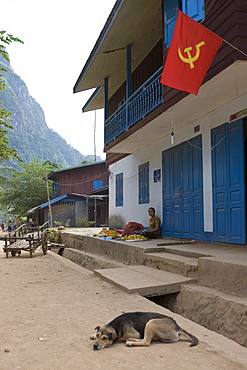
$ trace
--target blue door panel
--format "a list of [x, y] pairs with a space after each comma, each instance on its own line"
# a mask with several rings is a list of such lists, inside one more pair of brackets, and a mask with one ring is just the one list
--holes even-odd
[[178, 194], [178, 189], [180, 185], [180, 178], [179, 173], [180, 175], [180, 171], [179, 162], [180, 164], [179, 152], [177, 151], [175, 151], [172, 156], [171, 168], [172, 172], [173, 180], [172, 193], [174, 194]]
[[[225, 158], [226, 154], [225, 153], [225, 145], [223, 145], [223, 141], [225, 140], [225, 132], [216, 128], [218, 129], [215, 129], [216, 133], [215, 134], [213, 143], [212, 147], [214, 158]], [[215, 180], [215, 188], [218, 189], [223, 188], [225, 183], [226, 171], [225, 167], [224, 166], [223, 167], [221, 162], [216, 162], [215, 165], [215, 174], [214, 172]]]
[[190, 192], [190, 186], [191, 188], [189, 172], [190, 168], [189, 149], [191, 149], [187, 147], [183, 147], [181, 153], [181, 164], [182, 168], [181, 171], [183, 172], [182, 179], [182, 186], [183, 192], [184, 194], [188, 192]]
[[229, 142], [233, 145], [229, 145], [229, 183], [230, 187], [234, 186], [238, 186], [242, 180], [242, 177], [243, 173], [237, 170], [236, 169], [236, 165], [239, 160], [243, 154], [243, 149], [240, 147], [243, 146], [243, 137], [240, 136], [241, 132], [239, 126], [235, 127], [231, 127], [228, 131]]
[[171, 161], [171, 153], [166, 153], [163, 157], [163, 165], [166, 169], [166, 180], [163, 184], [163, 198], [165, 203], [164, 204], [164, 214], [163, 216], [166, 221], [166, 234], [168, 237], [171, 236], [172, 225], [171, 210], [172, 200], [171, 189], [169, 185], [171, 181], [171, 171], [170, 167]]
[[201, 204], [201, 197], [199, 196], [194, 196], [193, 199], [193, 206], [199, 206], [200, 208]]
[[214, 233], [215, 241], [242, 244], [246, 244], [246, 230], [245, 197], [245, 171], [244, 148], [244, 134], [243, 119], [229, 124], [225, 124], [218, 127], [212, 131], [212, 158], [213, 180], [213, 198], [214, 220]]
[[166, 236], [182, 238], [192, 238], [203, 239], [203, 213], [202, 190], [202, 160], [201, 135], [189, 141], [185, 142], [168, 150], [163, 153], [162, 169], [163, 173], [163, 215], [162, 234]]
[[173, 220], [174, 221], [172, 225], [172, 229], [174, 233], [174, 236], [179, 237], [181, 232], [180, 230], [181, 216], [181, 215], [180, 211], [179, 211], [175, 209], [173, 215], [174, 215]]
[[[199, 194], [200, 194], [202, 186], [202, 172], [201, 174], [202, 168], [201, 163], [202, 159], [201, 155], [198, 155], [198, 151], [195, 147], [194, 150], [192, 152], [192, 164], [194, 171], [194, 175], [192, 179], [192, 191], [195, 192], [199, 192]], [[195, 143], [196, 147], [199, 148], [201, 147], [201, 141], [196, 140]], [[202, 199], [201, 196], [200, 199]]]
[[202, 211], [198, 209], [199, 210], [195, 209], [197, 210], [194, 210], [193, 215], [194, 231], [195, 235], [201, 236], [199, 235], [201, 235], [201, 231], [203, 227], [202, 222], [203, 218]]
[[241, 212], [241, 208], [231, 208], [230, 211], [230, 237], [237, 240], [241, 238], [241, 234], [242, 230], [241, 226], [242, 222]]
[[218, 237], [218, 241], [224, 241], [224, 240], [226, 237], [227, 231], [226, 233], [227, 228], [226, 227], [227, 223], [226, 214], [225, 208], [217, 208], [216, 213], [216, 220], [215, 218], [216, 224], [216, 231], [217, 229], [216, 236], [216, 241]]
[[223, 192], [218, 192], [215, 197], [216, 199], [216, 205], [220, 206], [221, 205], [223, 206], [225, 203], [226, 194]]

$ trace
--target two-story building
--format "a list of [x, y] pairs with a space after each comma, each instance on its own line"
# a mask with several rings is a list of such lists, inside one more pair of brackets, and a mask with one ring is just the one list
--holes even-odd
[[[246, 178], [245, 174], [247, 123], [247, 1], [241, 0], [117, 0], [94, 47], [87, 60], [74, 86], [75, 93], [94, 88], [94, 92], [83, 108], [84, 112], [104, 107], [105, 115], [104, 129], [105, 133], [104, 141], [106, 156], [106, 163], [110, 170], [109, 191], [109, 226], [122, 226], [129, 221], [136, 221], [148, 226], [147, 208], [153, 206], [156, 210], [156, 214], [162, 219], [162, 235], [167, 237], [188, 238], [210, 242], [221, 242], [246, 244]], [[207, 73], [197, 96], [162, 85], [160, 79], [176, 22], [177, 12], [177, 8], [228, 42], [223, 42]]]
[[59, 222], [63, 225], [68, 224], [73, 227], [78, 226], [78, 219], [86, 218], [89, 221], [95, 222], [94, 226], [108, 225], [109, 193], [109, 177], [105, 161], [101, 161], [52, 171], [47, 175], [47, 180], [52, 181], [52, 197], [47, 203], [40, 205], [29, 211], [29, 216], [36, 220], [37, 224], [42, 224], [47, 221], [51, 224], [55, 226], [55, 222]]

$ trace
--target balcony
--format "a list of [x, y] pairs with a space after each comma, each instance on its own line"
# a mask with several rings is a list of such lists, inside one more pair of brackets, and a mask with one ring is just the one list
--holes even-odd
[[104, 135], [105, 139], [105, 145], [109, 144], [111, 141], [115, 140], [118, 136], [127, 131], [130, 127], [134, 125], [141, 120], [157, 107], [163, 103], [164, 99], [163, 92], [163, 88], [160, 82], [161, 75], [163, 67], [162, 67], [154, 73], [139, 89], [134, 92], [129, 99], [122, 104], [114, 114], [105, 121], [105, 131]]

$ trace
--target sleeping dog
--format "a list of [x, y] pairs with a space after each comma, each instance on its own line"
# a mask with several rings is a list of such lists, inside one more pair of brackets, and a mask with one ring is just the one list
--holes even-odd
[[96, 333], [89, 338], [96, 341], [93, 346], [93, 350], [99, 350], [110, 346], [118, 341], [125, 341], [127, 346], [149, 346], [152, 341], [157, 340], [166, 343], [170, 343], [177, 342], [180, 338], [181, 334], [191, 342], [191, 346], [195, 346], [199, 343], [197, 338], [180, 327], [178, 325], [174, 319], [162, 314], [150, 312], [132, 312], [130, 313], [125, 313], [117, 317], [108, 324], [101, 327], [99, 326], [95, 327]]

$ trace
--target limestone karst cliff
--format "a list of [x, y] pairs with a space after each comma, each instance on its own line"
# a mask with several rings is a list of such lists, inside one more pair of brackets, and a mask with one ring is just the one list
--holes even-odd
[[60, 135], [47, 126], [44, 113], [41, 107], [29, 93], [25, 83], [13, 70], [8, 62], [0, 56], [0, 64], [9, 72], [1, 72], [6, 88], [0, 96], [0, 101], [4, 103], [0, 106], [12, 113], [11, 117], [12, 121], [11, 124], [15, 130], [10, 130], [7, 137], [11, 147], [18, 150], [19, 157], [24, 161], [28, 163], [37, 156], [42, 161], [48, 160], [59, 163], [64, 167], [74, 166], [79, 164], [86, 159], [92, 160], [93, 156], [87, 156], [83, 155], [66, 142]]

